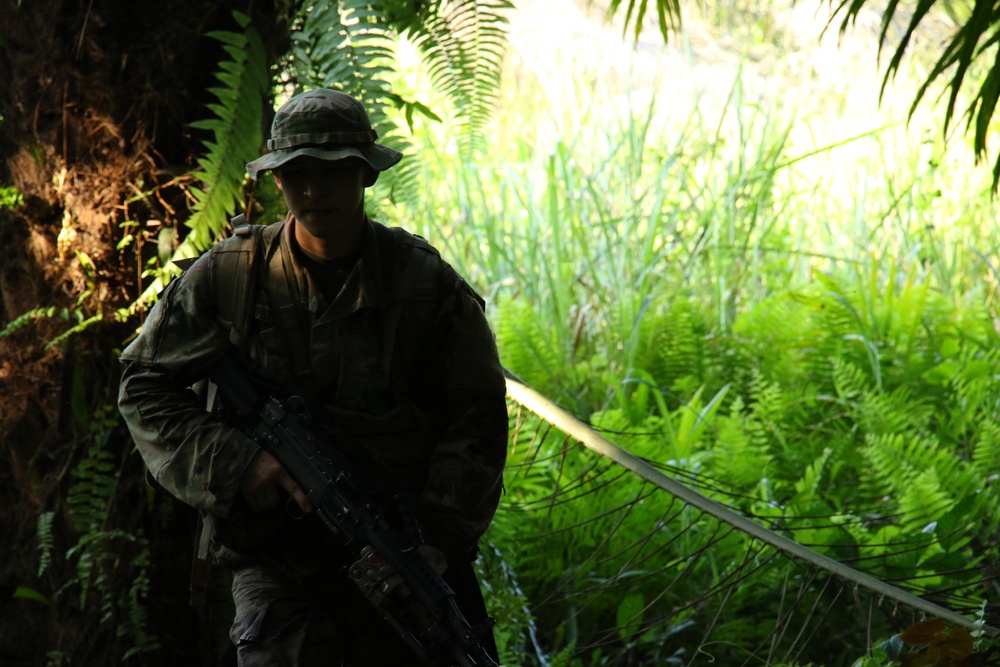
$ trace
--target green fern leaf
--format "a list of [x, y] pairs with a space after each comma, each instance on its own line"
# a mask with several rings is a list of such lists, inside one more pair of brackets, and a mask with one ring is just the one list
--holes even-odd
[[412, 158], [412, 145], [392, 119], [389, 109], [405, 103], [389, 89], [388, 75], [393, 72], [394, 54], [393, 45], [394, 31], [379, 13], [371, 10], [368, 4], [360, 2], [340, 2], [304, 7], [297, 23], [298, 27], [292, 34], [291, 73], [298, 88], [334, 88], [350, 94], [363, 102], [382, 143], [404, 154], [403, 162], [380, 176], [376, 189], [386, 192], [391, 201], [414, 203], [422, 196], [419, 162]]
[[[212, 245], [225, 228], [242, 200], [242, 186], [246, 178], [245, 163], [258, 154], [262, 141], [261, 131], [262, 117], [261, 101], [270, 83], [269, 66], [261, 37], [244, 14], [234, 11], [233, 15], [244, 29], [242, 33], [216, 31], [207, 34], [223, 43], [230, 60], [221, 62], [215, 78], [224, 85], [208, 89], [220, 100], [207, 106], [213, 116], [191, 123], [191, 127], [211, 132], [212, 137], [204, 142], [207, 153], [196, 161], [199, 168], [190, 174], [202, 185], [189, 187], [188, 191], [195, 201], [190, 218], [185, 223], [190, 230], [186, 238], [174, 252], [173, 260], [195, 257]], [[132, 306], [132, 310], [153, 300], [170, 277], [176, 273], [176, 267], [171, 264], [163, 268], [142, 295]]]
[[402, 34], [410, 36], [426, 58], [432, 79], [437, 87], [448, 95], [455, 107], [460, 129], [460, 148], [468, 155], [484, 148], [487, 123], [496, 105], [503, 62], [507, 45], [507, 12], [513, 5], [505, 0], [473, 0], [439, 1], [431, 4], [425, 13], [396, 17], [394, 22]]
[[55, 513], [51, 511], [40, 514], [37, 520], [37, 533], [39, 557], [38, 576], [41, 577], [45, 572], [51, 562], [51, 557], [54, 547], [53, 524]]
[[231, 59], [220, 64], [216, 77], [224, 86], [209, 89], [221, 102], [208, 107], [216, 117], [192, 123], [192, 128], [210, 130], [214, 135], [205, 145], [210, 151], [197, 162], [202, 169], [194, 174], [204, 187], [198, 194], [191, 218], [185, 223], [192, 231], [174, 256], [179, 257], [195, 256], [209, 247], [226, 226], [242, 197], [242, 184], [245, 179], [245, 164], [248, 158], [256, 155], [261, 144], [261, 110], [260, 103], [269, 83], [267, 61], [261, 38], [244, 15], [234, 11], [234, 16], [244, 28], [244, 33], [216, 31], [208, 35], [226, 44], [224, 48]]

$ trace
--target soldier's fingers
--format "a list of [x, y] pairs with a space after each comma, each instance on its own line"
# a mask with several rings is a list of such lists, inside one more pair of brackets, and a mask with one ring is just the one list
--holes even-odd
[[298, 484], [286, 473], [280, 476], [281, 485], [284, 489], [295, 502], [303, 513], [308, 513], [313, 510], [312, 506], [306, 494]]
[[253, 493], [245, 493], [244, 496], [251, 510], [256, 513], [262, 511], [262, 503], [259, 497], [259, 494]]
[[265, 485], [261, 485], [248, 495], [247, 500], [253, 512], [264, 512], [278, 505], [278, 492], [273, 486]]
[[263, 500], [263, 510], [268, 510], [276, 508], [280, 505], [280, 494], [275, 485], [271, 484], [266, 487], [262, 500]]

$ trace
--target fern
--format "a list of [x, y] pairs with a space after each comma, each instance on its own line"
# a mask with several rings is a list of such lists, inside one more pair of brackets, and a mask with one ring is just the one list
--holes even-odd
[[[97, 410], [89, 424], [91, 444], [75, 470], [67, 498], [70, 519], [80, 538], [66, 553], [66, 559], [76, 565], [75, 576], [64, 584], [63, 590], [75, 586], [79, 588], [79, 603], [80, 607], [93, 606], [100, 610], [102, 623], [114, 623], [116, 637], [127, 642], [123, 658], [156, 649], [159, 641], [147, 629], [146, 599], [149, 589], [150, 552], [147, 539], [112, 527], [109, 517], [118, 493], [118, 483], [121, 471], [109, 445], [109, 436], [118, 423], [114, 405], [106, 404]], [[121, 582], [127, 582], [127, 591], [119, 590]]]
[[634, 361], [635, 367], [647, 369], [660, 387], [674, 388], [676, 382], [690, 377], [699, 384], [705, 381], [705, 361], [708, 354], [705, 343], [708, 327], [701, 314], [695, 307], [694, 303], [687, 299], [677, 299], [660, 312], [649, 311], [639, 324], [641, 347]]
[[926, 432], [935, 413], [935, 406], [926, 399], [915, 395], [912, 385], [903, 385], [884, 391], [878, 391], [873, 388], [867, 391], [855, 417], [867, 433], [892, 433], [912, 431], [917, 432]]
[[805, 288], [793, 291], [779, 291], [764, 299], [742, 315], [733, 323], [733, 334], [740, 343], [734, 351], [726, 350], [731, 358], [727, 362], [730, 373], [745, 372], [745, 365], [751, 365], [759, 369], [771, 380], [779, 382], [790, 390], [807, 382], [815, 382], [829, 376], [831, 360], [837, 356], [840, 343], [825, 320], [826, 308], [823, 295], [814, 289]]
[[208, 105], [215, 117], [191, 123], [192, 128], [211, 131], [213, 139], [204, 143], [209, 152], [197, 161], [201, 170], [194, 173], [205, 189], [191, 191], [197, 201], [187, 225], [193, 232], [174, 256], [181, 257], [191, 256], [208, 248], [223, 229], [241, 197], [247, 158], [256, 154], [261, 144], [261, 102], [268, 85], [267, 61], [260, 36], [250, 24], [250, 19], [239, 12], [233, 12], [233, 16], [245, 28], [243, 33], [217, 31], [208, 34], [224, 44], [224, 49], [231, 59], [220, 63], [216, 76], [221, 86], [208, 89], [219, 99], [219, 103]]
[[81, 319], [76, 311], [72, 312], [65, 308], [59, 309], [54, 306], [38, 308], [30, 310], [12, 319], [0, 332], [0, 339], [8, 336], [42, 318], [52, 318], [57, 317], [70, 321], [75, 318], [78, 322]]
[[[664, 428], [658, 415], [635, 427], [620, 411], [594, 414], [593, 425], [627, 443], [627, 450], [621, 450], [529, 389], [510, 378], [507, 386], [512, 399], [556, 426], [526, 450], [519, 444], [510, 470], [546, 467], [554, 482], [519, 499], [517, 517], [504, 520], [504, 535], [514, 547], [511, 559], [520, 565], [533, 616], [548, 639], [550, 653], [579, 659], [607, 650], [607, 665], [617, 660], [661, 664], [650, 655], [664, 645], [690, 647], [723, 663], [792, 664], [799, 651], [840, 659], [845, 646], [863, 638], [865, 628], [881, 628], [911, 617], [908, 607], [969, 627], [960, 612], [980, 602], [978, 572], [962, 571], [966, 564], [976, 562], [970, 547], [978, 526], [962, 526], [962, 518], [975, 511], [974, 487], [923, 443], [899, 439], [897, 448], [880, 451], [885, 458], [913, 462], [890, 492], [910, 520], [865, 517], [864, 523], [842, 510], [831, 516], [826, 496], [841, 474], [845, 452], [830, 446], [806, 463], [792, 485], [792, 495], [782, 500], [765, 478], [755, 490], [754, 521], [745, 521], [722, 507], [746, 499], [726, 489], [726, 481], [709, 478], [705, 458], [692, 470], [662, 462]], [[774, 384], [759, 378], [752, 393], [763, 426], [784, 415]], [[844, 561], [862, 563], [866, 571], [904, 580], [897, 587], [844, 565]], [[873, 611], [884, 595], [891, 599], [882, 622]], [[647, 482], [616, 470], [601, 458], [611, 458]], [[532, 420], [523, 422], [519, 406], [516, 432], [520, 441]], [[950, 609], [926, 602], [927, 594], [946, 602]], [[575, 449], [575, 442], [585, 443], [597, 458]], [[703, 490], [713, 501], [684, 490], [688, 486]], [[860, 628], [835, 632], [824, 638], [823, 628]], [[685, 636], [672, 637], [675, 628], [691, 628]], [[799, 563], [786, 560], [773, 549], [783, 550]], [[773, 446], [765, 427], [760, 442]], [[858, 400], [864, 401], [866, 387], [861, 383]], [[966, 486], [965, 498], [954, 489]]]
[[44, 574], [51, 562], [52, 552], [54, 548], [53, 523], [55, 513], [51, 511], [41, 513], [37, 520], [37, 531], [39, 556], [38, 575], [40, 577]]
[[765, 430], [753, 412], [746, 412], [742, 397], [737, 397], [730, 406], [730, 414], [720, 418], [720, 424], [716, 443], [711, 450], [714, 460], [712, 466], [715, 474], [726, 480], [736, 490], [746, 490], [772, 474], [773, 457], [769, 450]]
[[419, 162], [412, 158], [412, 145], [393, 121], [389, 112], [391, 105], [413, 109], [427, 109], [423, 105], [405, 100], [390, 90], [388, 75], [392, 73], [394, 60], [394, 31], [385, 21], [384, 15], [363, 2], [342, 1], [303, 6], [292, 35], [291, 75], [298, 88], [336, 88], [362, 100], [382, 143], [410, 157], [381, 175], [377, 187], [387, 190], [391, 199], [412, 204], [422, 195]]
[[110, 450], [100, 435], [109, 425], [108, 409], [104, 415], [95, 415], [91, 429], [97, 437], [76, 469], [67, 497], [70, 517], [76, 530], [82, 535], [78, 543], [68, 551], [67, 557], [77, 559], [77, 582], [80, 586], [80, 604], [85, 606], [92, 581], [95, 563], [101, 560], [99, 553], [101, 543], [107, 538], [106, 527], [108, 514], [116, 493], [118, 478], [118, 467]]
[[247, 158], [256, 154], [262, 142], [260, 102], [269, 84], [268, 65], [260, 35], [249, 23], [249, 17], [234, 11], [233, 16], [244, 29], [243, 33], [216, 31], [207, 34], [223, 43], [225, 51], [232, 59], [221, 61], [216, 77], [221, 85], [210, 89], [220, 102], [208, 106], [214, 117], [192, 123], [193, 128], [211, 131], [213, 139], [204, 143], [209, 152], [197, 161], [201, 170], [194, 173], [204, 188], [192, 191], [197, 201], [191, 217], [186, 224], [192, 231], [174, 257], [191, 257], [208, 248], [224, 228], [241, 198]]
[[[246, 178], [245, 163], [259, 152], [262, 141], [261, 129], [262, 117], [261, 103], [269, 86], [269, 67], [261, 37], [244, 14], [234, 11], [233, 16], [244, 29], [243, 33], [224, 31], [210, 32], [209, 36], [221, 42], [229, 59], [220, 62], [216, 78], [220, 85], [209, 89], [219, 101], [207, 106], [212, 116], [192, 123], [190, 127], [211, 132], [212, 138], [205, 141], [206, 154], [197, 160], [198, 169], [190, 174], [199, 184], [188, 191], [195, 201], [190, 218], [184, 223], [191, 230], [172, 255], [173, 260], [195, 257], [208, 248], [224, 230], [242, 199], [242, 186]], [[133, 305], [133, 309], [153, 299], [176, 269], [172, 264], [168, 264]]]
[[980, 470], [994, 470], [1000, 467], [1000, 422], [990, 421], [980, 425], [975, 432], [971, 444], [973, 461]]
[[865, 394], [868, 389], [868, 378], [856, 364], [835, 356], [832, 360], [832, 379], [836, 394], [840, 401], [847, 403], [854, 402]]
[[431, 3], [424, 12], [418, 12], [414, 4], [389, 15], [390, 22], [402, 34], [411, 38], [426, 58], [434, 85], [448, 95], [454, 106], [460, 129], [460, 147], [467, 158], [487, 146], [486, 135], [487, 123], [496, 105], [507, 42], [507, 20], [505, 13], [514, 6], [506, 0], [439, 0]]
[[566, 357], [563, 344], [552, 331], [545, 328], [530, 304], [516, 300], [511, 300], [498, 307], [494, 329], [501, 356], [505, 360], [505, 364], [516, 373], [544, 379], [539, 381], [539, 386], [554, 392], [559, 385], [558, 379], [567, 371], [563, 362]]

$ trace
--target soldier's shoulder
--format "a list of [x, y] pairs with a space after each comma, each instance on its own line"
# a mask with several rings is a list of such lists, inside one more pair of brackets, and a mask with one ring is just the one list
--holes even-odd
[[408, 280], [418, 280], [425, 281], [431, 277], [437, 277], [454, 272], [450, 265], [445, 261], [436, 247], [424, 238], [401, 227], [388, 227], [376, 222], [380, 242], [379, 246], [383, 264], [390, 275], [403, 276]]
[[431, 254], [440, 258], [440, 252], [425, 238], [402, 227], [396, 226], [387, 226], [381, 223], [375, 222], [376, 228], [382, 238], [394, 247], [400, 247], [410, 250], [417, 250]]
[[280, 230], [280, 222], [268, 224], [252, 224], [246, 223], [236, 227], [232, 235], [219, 241], [212, 247], [211, 252], [216, 253], [236, 252], [245, 251], [261, 240], [272, 236]]

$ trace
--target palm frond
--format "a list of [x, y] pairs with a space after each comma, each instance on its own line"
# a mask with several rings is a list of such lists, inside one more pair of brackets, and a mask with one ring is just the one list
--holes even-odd
[[[654, 9], [656, 13], [659, 29], [664, 41], [669, 41], [669, 36], [679, 30], [682, 25], [682, 20], [680, 4], [678, 0], [656, 0]], [[644, 26], [646, 16], [649, 11], [649, 0], [628, 0], [626, 7], [626, 14], [624, 24], [624, 28], [627, 33], [631, 24], [635, 39], [638, 40]], [[616, 13], [622, 4], [622, 0], [611, 0], [608, 10], [609, 17]]]
[[[975, 154], [979, 160], [987, 158], [987, 142], [989, 131], [1000, 94], [1000, 53], [997, 49], [1000, 36], [1000, 7], [990, 0], [973, 0], [967, 16], [960, 18], [958, 28], [948, 39], [940, 55], [915, 95], [910, 110], [913, 114], [931, 87], [940, 79], [947, 76], [948, 95], [943, 132], [947, 134], [956, 115], [956, 108], [963, 87], [968, 86], [975, 91], [963, 115], [966, 119], [966, 129], [973, 132]], [[883, 78], [882, 95], [897, 72], [919, 28], [932, 14], [932, 8], [942, 5], [936, 0], [919, 0], [914, 8], [900, 6], [899, 0], [891, 0], [884, 9], [879, 39], [879, 53], [888, 46], [890, 29], [898, 15], [905, 16], [906, 26], [895, 45]], [[843, 14], [840, 29], [843, 33], [868, 3], [864, 0], [846, 0], [836, 6], [835, 14]], [[1000, 186], [1000, 154], [993, 165], [993, 190]], [[981, 64], [987, 70], [982, 77], [975, 73], [976, 65]]]

